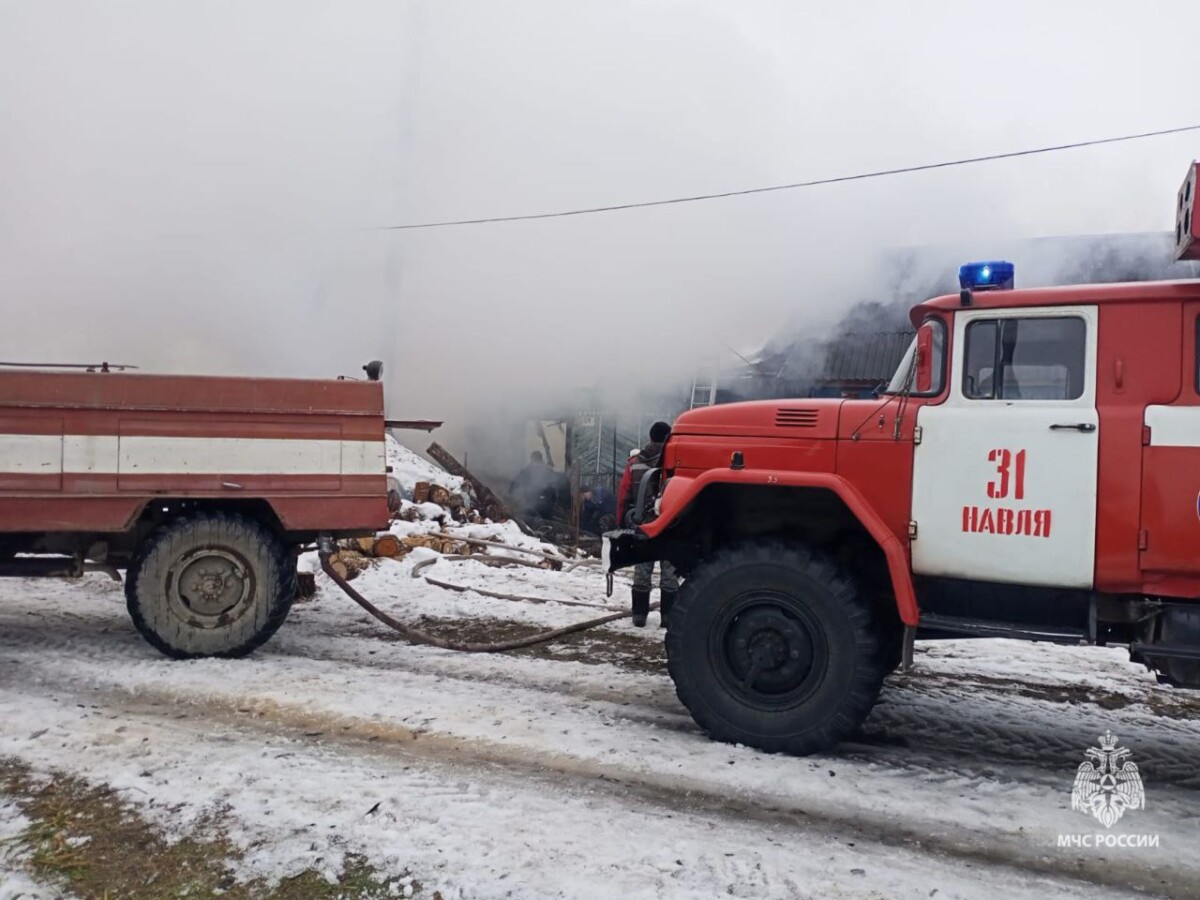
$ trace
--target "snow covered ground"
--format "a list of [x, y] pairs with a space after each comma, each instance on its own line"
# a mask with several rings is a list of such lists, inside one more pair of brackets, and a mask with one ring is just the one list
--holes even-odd
[[386, 455], [392, 476], [409, 499], [416, 484], [421, 481], [437, 483], [451, 492], [462, 492], [465, 483], [461, 477], [452, 475], [440, 469], [389, 435], [387, 439]]
[[[700, 734], [674, 696], [656, 627], [639, 630], [622, 621], [562, 647], [501, 656], [459, 654], [399, 643], [319, 576], [317, 598], [298, 604], [278, 636], [249, 660], [172, 662], [157, 655], [128, 624], [121, 587], [97, 575], [76, 582], [0, 580], [0, 756], [114, 787], [147, 818], [172, 833], [203, 827], [216, 813], [244, 855], [242, 874], [280, 876], [311, 867], [333, 873], [346, 853], [362, 854], [384, 873], [412, 872], [426, 896], [461, 897], [1088, 897], [1200, 895], [1200, 775], [1194, 763], [1200, 744], [1197, 698], [1159, 685], [1121, 651], [979, 641], [919, 645], [917, 672], [892, 678], [860, 738], [823, 757], [787, 758], [712, 742]], [[500, 569], [443, 560], [420, 573], [453, 583], [551, 600], [537, 605], [446, 591], [410, 574], [429, 551], [416, 551], [403, 561], [381, 560], [354, 584], [392, 615], [477, 640], [492, 631], [562, 625], [602, 612], [552, 601], [620, 607], [628, 589], [607, 601], [597, 570]], [[1107, 729], [1131, 749], [1146, 784], [1147, 808], [1127, 813], [1113, 833], [1158, 835], [1158, 847], [1059, 848], [1058, 835], [1103, 832], [1095, 820], [1069, 807], [1075, 769]], [[19, 895], [17, 863], [0, 858], [0, 897]], [[475, 533], [517, 539], [516, 530], [474, 525]], [[397, 523], [400, 531], [436, 529], [436, 522]], [[0, 804], [0, 838], [15, 826]]]
[[21, 871], [0, 871], [0, 900], [64, 900], [64, 895], [59, 889], [40, 884]]

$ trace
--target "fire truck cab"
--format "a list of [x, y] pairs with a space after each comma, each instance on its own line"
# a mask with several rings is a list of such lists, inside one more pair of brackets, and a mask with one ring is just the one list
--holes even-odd
[[150, 375], [113, 371], [105, 364], [86, 371], [0, 366], [0, 576], [77, 576], [90, 569], [125, 575], [127, 605], [135, 626], [154, 647], [173, 657], [245, 655], [267, 640], [284, 622], [296, 592], [296, 553], [319, 535], [346, 536], [372, 532], [388, 525], [382, 364], [367, 365], [368, 380], [308, 380]]
[[[1200, 688], [1200, 281], [1093, 285], [1015, 291], [1013, 265], [990, 261], [961, 267], [961, 293], [928, 300], [910, 311], [917, 335], [892, 381], [876, 400], [763, 401], [698, 409], [681, 415], [664, 450], [656, 514], [636, 529], [608, 535], [605, 552], [611, 569], [653, 559], [668, 559], [685, 578], [666, 630], [669, 666], [681, 700], [710, 735], [767, 749], [803, 753], [825, 749], [858, 728], [915, 636], [1004, 637], [1078, 644], [1122, 644], [1170, 685]], [[1200, 258], [1195, 164], [1179, 194], [1178, 258]]]

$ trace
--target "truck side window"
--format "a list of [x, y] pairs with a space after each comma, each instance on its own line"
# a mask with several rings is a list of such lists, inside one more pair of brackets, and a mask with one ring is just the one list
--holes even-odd
[[1085, 384], [1086, 324], [1082, 318], [1072, 317], [1053, 317], [1005, 318], [973, 321], [967, 326], [964, 356], [963, 395], [969, 399], [1034, 400], [1072, 400], [1082, 396]]

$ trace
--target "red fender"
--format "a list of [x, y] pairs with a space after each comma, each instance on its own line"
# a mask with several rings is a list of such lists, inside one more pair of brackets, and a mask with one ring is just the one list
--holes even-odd
[[896, 599], [899, 616], [904, 625], [917, 626], [919, 619], [919, 610], [905, 546], [874, 509], [851, 483], [835, 474], [823, 473], [799, 473], [790, 471], [711, 469], [694, 478], [676, 477], [669, 481], [662, 497], [661, 512], [655, 520], [640, 528], [650, 538], [660, 535], [704, 489], [714, 484], [768, 485], [786, 487], [808, 487], [826, 489], [836, 494], [856, 516], [884, 553]]

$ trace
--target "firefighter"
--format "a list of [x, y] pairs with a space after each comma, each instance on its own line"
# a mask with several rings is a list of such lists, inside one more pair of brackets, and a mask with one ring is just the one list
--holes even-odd
[[[649, 443], [630, 456], [621, 481], [617, 500], [618, 522], [621, 527], [632, 527], [648, 520], [649, 509], [636, 510], [642, 479], [650, 477], [651, 471], [659, 467], [664, 444], [670, 433], [670, 427], [666, 422], [658, 421], [649, 430]], [[648, 561], [635, 566], [632, 593], [632, 622], [637, 627], [645, 627], [648, 618], [654, 561]], [[678, 579], [672, 565], [663, 559], [660, 563], [660, 625], [667, 627], [669, 613], [678, 593]], [[649, 507], [655, 498], [649, 488], [644, 495], [644, 504]]]
[[580, 514], [579, 519], [581, 529], [596, 534], [601, 534], [605, 529], [606, 519], [610, 527], [616, 515], [616, 498], [612, 492], [600, 486], [582, 485], [579, 492]]
[[553, 517], [559, 491], [558, 487], [559, 475], [546, 463], [541, 451], [533, 451], [530, 455], [530, 461], [518, 474], [511, 484], [509, 491], [514, 500], [518, 510], [523, 515], [549, 519]]

